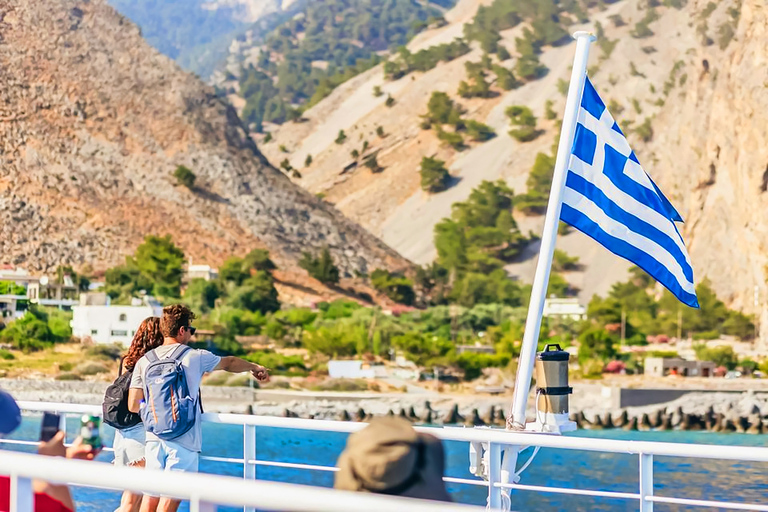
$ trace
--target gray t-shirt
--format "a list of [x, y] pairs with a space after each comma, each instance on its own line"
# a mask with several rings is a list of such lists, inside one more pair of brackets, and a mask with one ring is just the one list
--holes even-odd
[[[200, 349], [189, 349], [180, 360], [185, 371], [190, 397], [197, 397], [199, 392], [202, 377], [205, 373], [213, 371], [222, 359], [208, 351]], [[196, 420], [193, 427], [187, 432], [173, 441], [185, 448], [192, 451], [200, 452], [202, 447], [202, 428], [200, 418], [200, 407], [196, 404]], [[144, 379], [149, 361], [145, 355], [136, 363], [133, 373], [130, 387], [144, 390]], [[167, 358], [171, 352], [178, 347], [178, 344], [161, 345], [154, 351], [159, 359]], [[146, 437], [147, 441], [162, 441], [147, 431]]]

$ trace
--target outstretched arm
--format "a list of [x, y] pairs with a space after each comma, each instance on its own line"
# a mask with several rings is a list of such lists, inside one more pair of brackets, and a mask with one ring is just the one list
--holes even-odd
[[221, 357], [221, 360], [215, 369], [218, 370], [224, 370], [233, 373], [240, 373], [248, 371], [260, 382], [265, 382], [269, 380], [269, 376], [268, 369], [262, 366], [234, 356]]

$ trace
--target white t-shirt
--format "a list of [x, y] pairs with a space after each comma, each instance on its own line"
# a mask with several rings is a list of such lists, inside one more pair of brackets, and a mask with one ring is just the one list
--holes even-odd
[[[202, 377], [205, 373], [213, 371], [222, 359], [206, 350], [198, 349], [189, 349], [180, 360], [185, 371], [188, 389], [191, 397], [198, 397]], [[174, 440], [174, 442], [191, 451], [200, 452], [202, 447], [202, 430], [200, 418], [200, 407], [196, 403], [196, 419], [192, 428], [186, 433]], [[130, 387], [144, 390], [144, 379], [149, 361], [145, 355], [136, 363], [133, 373]], [[160, 360], [169, 356], [171, 352], [179, 346], [178, 344], [161, 345], [154, 352]], [[163, 441], [147, 431], [146, 441]]]

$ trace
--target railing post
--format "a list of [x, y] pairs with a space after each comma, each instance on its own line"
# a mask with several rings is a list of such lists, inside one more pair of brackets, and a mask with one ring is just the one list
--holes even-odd
[[491, 442], [488, 447], [489, 459], [489, 490], [488, 505], [491, 510], [498, 510], [502, 508], [501, 488], [495, 486], [495, 484], [501, 483], [501, 477], [502, 447], [500, 444]]
[[653, 455], [651, 454], [640, 453], [639, 470], [640, 512], [653, 512], [653, 502], [646, 499], [648, 497], [652, 497], [654, 484], [653, 475]]
[[[244, 437], [243, 449], [244, 467], [244, 479], [249, 480], [256, 480], [256, 465], [252, 463], [256, 458], [256, 427], [253, 425], [249, 425], [245, 424], [243, 433]], [[245, 507], [243, 512], [255, 512], [255, 507]]]
[[189, 508], [190, 512], [216, 512], [217, 508], [215, 504], [208, 502], [201, 501], [199, 497], [193, 497], [190, 501], [190, 506]]
[[33, 497], [32, 479], [12, 474], [10, 477], [10, 512], [33, 512]]

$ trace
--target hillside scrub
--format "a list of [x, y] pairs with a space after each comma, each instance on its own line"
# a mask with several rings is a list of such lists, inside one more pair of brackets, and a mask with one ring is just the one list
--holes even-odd
[[536, 118], [528, 107], [524, 106], [514, 105], [507, 108], [506, 113], [513, 125], [518, 127], [509, 131], [509, 135], [521, 142], [528, 142], [537, 138], [543, 132], [536, 129]]
[[340, 275], [338, 269], [334, 263], [329, 250], [326, 246], [321, 252], [319, 256], [315, 256], [305, 251], [299, 261], [299, 266], [307, 271], [313, 277], [324, 284], [332, 285], [338, 283]]
[[425, 72], [434, 68], [441, 62], [449, 62], [457, 58], [466, 54], [471, 50], [468, 44], [463, 39], [457, 38], [452, 42], [441, 44], [420, 50], [416, 53], [412, 53], [405, 47], [399, 48], [395, 57], [385, 62], [383, 67], [385, 78], [389, 80], [395, 80], [403, 77], [415, 71]]
[[378, 291], [383, 293], [390, 299], [398, 303], [408, 305], [412, 305], [415, 300], [415, 294], [412, 281], [400, 274], [390, 272], [384, 269], [376, 269], [370, 276], [372, 286]]
[[540, 215], [545, 213], [549, 197], [555, 160], [554, 156], [538, 153], [534, 164], [530, 172], [526, 182], [527, 188], [527, 192], [516, 197], [516, 208], [527, 215]]
[[423, 157], [420, 165], [421, 185], [422, 189], [428, 192], [433, 193], [441, 192], [447, 188], [450, 182], [450, 175], [448, 171], [445, 167], [445, 162], [431, 157]]
[[196, 179], [196, 175], [188, 168], [182, 165], [178, 165], [176, 169], [173, 174], [174, 178], [176, 178], [178, 184], [184, 186], [190, 190], [194, 189]]
[[464, 98], [471, 98], [475, 97], [486, 98], [491, 96], [490, 83], [486, 81], [486, 76], [485, 67], [482, 63], [466, 62], [465, 65], [468, 81], [461, 81], [457, 93]]

